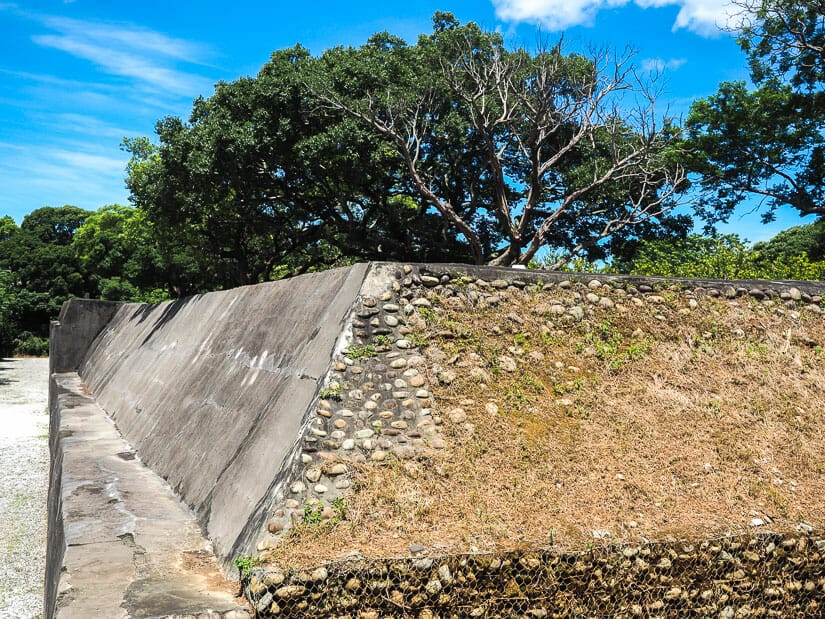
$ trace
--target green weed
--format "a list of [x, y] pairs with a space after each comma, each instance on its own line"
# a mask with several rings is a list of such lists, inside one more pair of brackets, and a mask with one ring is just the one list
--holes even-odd
[[334, 385], [336, 386], [322, 388], [319, 393], [319, 397], [322, 399], [331, 400], [339, 402], [343, 401], [342, 389], [340, 385]]
[[355, 360], [375, 357], [378, 353], [373, 343], [361, 346], [352, 346], [347, 349], [344, 354], [350, 359]]
[[610, 369], [617, 370], [629, 362], [641, 359], [649, 352], [653, 342], [652, 338], [648, 337], [640, 340], [636, 340], [626, 343], [622, 334], [609, 322], [602, 322], [599, 326], [597, 331], [586, 334], [584, 341], [577, 344], [577, 348], [583, 349], [585, 343], [593, 347], [597, 358], [607, 363]]
[[439, 317], [437, 313], [434, 309], [427, 307], [419, 307], [419, 314], [424, 321], [428, 324], [435, 324], [439, 322]]
[[553, 385], [552, 390], [557, 395], [562, 395], [581, 391], [585, 383], [585, 378], [579, 377], [572, 381], [566, 381], [562, 383], [557, 383]]
[[250, 577], [252, 569], [257, 566], [262, 564], [263, 560], [257, 556], [241, 556], [235, 558], [233, 561], [233, 566], [237, 568], [241, 574], [242, 578], [246, 579]]
[[347, 504], [344, 498], [339, 496], [334, 499], [331, 504], [332, 508], [336, 515], [336, 519], [339, 521], [347, 519]]
[[408, 341], [415, 347], [421, 348], [426, 346], [429, 344], [430, 340], [429, 336], [424, 334], [416, 333], [412, 333], [407, 336]]
[[314, 504], [306, 504], [303, 511], [302, 522], [304, 525], [311, 526], [319, 525], [322, 521], [322, 517], [323, 507], [322, 503], [319, 502]]

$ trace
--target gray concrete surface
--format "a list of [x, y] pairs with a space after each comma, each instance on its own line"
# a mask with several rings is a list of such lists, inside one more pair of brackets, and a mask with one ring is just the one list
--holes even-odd
[[48, 362], [47, 358], [0, 359], [0, 619], [21, 619], [41, 616], [46, 543], [46, 504], [49, 454], [47, 438], [48, 426], [47, 406]]
[[131, 446], [120, 436], [110, 418], [94, 401], [75, 372], [51, 376], [53, 466], [50, 495], [50, 549], [45, 606], [45, 618], [57, 617], [61, 619], [179, 617], [215, 617], [236, 618], [249, 616], [232, 593], [237, 586], [222, 579], [215, 557], [193, 514], [180, 502], [168, 485], [142, 463]]
[[158, 305], [123, 304], [95, 342], [80, 369], [84, 382], [150, 468], [168, 480], [175, 491], [194, 511], [226, 566], [233, 556], [255, 553], [272, 495], [295, 448], [305, 416], [330, 365], [332, 352], [365, 276], [367, 264], [225, 291]]
[[50, 335], [50, 352], [49, 357], [50, 373], [76, 371], [86, 354], [93, 340], [109, 322], [121, 304], [116, 302], [82, 299], [71, 299], [63, 305], [57, 321], [51, 322]]

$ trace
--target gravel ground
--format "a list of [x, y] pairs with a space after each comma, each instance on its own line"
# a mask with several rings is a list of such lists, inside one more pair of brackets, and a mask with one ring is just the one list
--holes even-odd
[[0, 359], [0, 619], [19, 619], [41, 617], [46, 545], [46, 507], [49, 457], [47, 436], [48, 432], [48, 360], [40, 358], [17, 358], [13, 359]]

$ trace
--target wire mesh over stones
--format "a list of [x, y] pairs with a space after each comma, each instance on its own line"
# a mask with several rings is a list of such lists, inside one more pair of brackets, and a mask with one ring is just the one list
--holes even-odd
[[243, 585], [258, 617], [325, 617], [350, 618], [409, 617], [418, 619], [444, 617], [717, 617], [731, 619], [738, 617], [820, 617], [825, 611], [825, 535], [818, 532], [770, 533], [722, 538], [695, 543], [675, 542], [596, 547], [582, 552], [558, 552], [551, 549], [518, 551], [499, 554], [472, 554], [434, 557], [422, 554], [405, 558], [367, 560], [356, 558], [305, 570], [255, 569]]

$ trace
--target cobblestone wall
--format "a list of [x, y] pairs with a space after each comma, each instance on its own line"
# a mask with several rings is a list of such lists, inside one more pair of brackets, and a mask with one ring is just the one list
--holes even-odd
[[360, 296], [353, 309], [348, 330], [351, 335], [345, 347], [335, 358], [300, 442], [300, 453], [293, 467], [292, 480], [283, 485], [282, 501], [267, 524], [269, 535], [259, 545], [260, 551], [275, 543], [294, 521], [302, 519], [311, 511], [325, 521], [336, 516], [335, 499], [351, 487], [350, 473], [351, 464], [368, 461], [382, 461], [391, 456], [401, 460], [424, 457], [445, 446], [438, 430], [440, 418], [432, 414], [431, 397], [426, 379], [420, 368], [424, 362], [406, 320], [416, 309], [429, 305], [429, 301], [414, 290], [414, 282], [421, 282], [420, 276], [407, 264], [392, 274], [385, 290]]
[[494, 555], [415, 556], [401, 559], [349, 560], [307, 570], [285, 572], [277, 569], [256, 570], [244, 588], [259, 617], [326, 617], [374, 619], [381, 617], [636, 617], [815, 617], [825, 612], [825, 540], [821, 531], [732, 537], [689, 544], [684, 542], [600, 547], [577, 553], [559, 553], [548, 550], [523, 551]]

